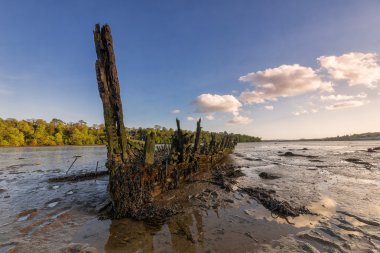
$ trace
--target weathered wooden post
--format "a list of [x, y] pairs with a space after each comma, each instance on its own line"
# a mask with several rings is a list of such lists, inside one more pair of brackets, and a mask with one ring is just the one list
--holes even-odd
[[123, 115], [122, 104], [120, 96], [120, 89], [117, 71], [110, 26], [105, 25], [101, 28], [97, 23], [94, 33], [94, 40], [97, 54], [96, 67], [96, 73], [99, 92], [103, 104], [105, 127], [108, 145], [107, 146], [107, 167], [109, 171], [109, 190], [115, 217], [124, 217], [129, 215], [144, 203], [143, 195], [143, 191], [140, 178], [133, 166], [127, 166], [129, 159], [127, 147], [128, 144], [123, 119]]
[[102, 100], [104, 113], [105, 127], [108, 144], [108, 161], [126, 162], [127, 158], [127, 142], [123, 118], [122, 102], [120, 96], [120, 88], [117, 71], [110, 26], [106, 25], [100, 29], [100, 25], [97, 23], [94, 33], [94, 40], [97, 54], [96, 67], [96, 72], [99, 92]]
[[198, 152], [199, 152], [200, 143], [201, 127], [201, 120], [200, 118], [197, 122], [196, 134], [195, 139], [193, 150], [193, 156]]
[[144, 151], [144, 161], [145, 165], [152, 165], [154, 162], [155, 144], [155, 134], [154, 130], [152, 130], [148, 132], [145, 142]]
[[180, 164], [181, 163], [184, 162], [184, 138], [183, 133], [180, 126], [180, 122], [178, 118], [176, 119], [177, 129], [177, 141], [178, 139], [177, 147], [177, 151], [179, 154], [178, 160]]

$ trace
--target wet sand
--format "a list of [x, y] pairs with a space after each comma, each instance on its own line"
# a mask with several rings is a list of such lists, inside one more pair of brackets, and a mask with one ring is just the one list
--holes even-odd
[[[276, 216], [251, 197], [238, 191], [228, 192], [216, 185], [203, 181], [211, 175], [203, 174], [179, 189], [170, 191], [158, 197], [157, 202], [167, 204], [181, 204], [182, 212], [170, 218], [161, 226], [151, 226], [145, 223], [128, 219], [116, 220], [98, 220], [96, 210], [107, 202], [107, 177], [76, 183], [48, 183], [47, 179], [54, 176], [64, 175], [75, 155], [82, 155], [72, 173], [94, 170], [97, 161], [104, 165], [106, 153], [104, 147], [60, 148], [42, 151], [38, 148], [18, 151], [0, 150], [0, 157], [4, 162], [0, 167], [0, 209], [0, 252], [94, 252], [318, 252], [380, 252], [380, 176], [379, 163], [380, 155], [376, 152], [365, 152], [368, 148], [380, 146], [380, 142], [361, 142], [296, 142], [239, 144], [228, 162], [240, 167], [246, 176], [238, 177], [236, 187], [260, 187], [276, 191], [275, 197], [296, 206], [306, 206], [317, 215], [302, 215], [298, 217], [285, 219]], [[263, 172], [277, 176], [274, 180], [258, 176]], [[372, 165], [348, 162], [347, 159], [358, 159]], [[286, 152], [291, 152], [302, 156], [282, 156]]]

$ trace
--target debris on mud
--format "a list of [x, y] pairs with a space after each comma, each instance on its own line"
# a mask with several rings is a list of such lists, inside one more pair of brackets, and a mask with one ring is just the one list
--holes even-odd
[[259, 172], [259, 177], [261, 178], [270, 180], [275, 179], [281, 178], [280, 176], [265, 172], [261, 172], [260, 174]]
[[308, 161], [312, 162], [316, 162], [320, 163], [324, 162], [324, 161], [317, 159], [311, 159]]
[[245, 157], [244, 159], [248, 161], [262, 161], [262, 159], [258, 158]]
[[310, 150], [307, 148], [301, 148], [299, 149], [288, 149], [292, 151], [294, 150], [298, 150], [303, 151]]
[[23, 221], [28, 220], [34, 217], [37, 213], [37, 209], [31, 209], [23, 211], [17, 215], [17, 219], [15, 220], [19, 221]]
[[303, 214], [307, 214], [316, 215], [313, 213], [304, 206], [300, 207], [292, 207], [289, 203], [285, 201], [281, 201], [277, 199], [272, 196], [275, 192], [274, 190], [268, 190], [263, 188], [257, 187], [253, 188], [249, 187], [241, 188], [240, 187], [240, 191], [247, 194], [256, 200], [260, 203], [271, 212], [271, 213], [284, 218], [289, 217], [296, 217]]
[[229, 191], [233, 190], [232, 185], [236, 183], [234, 179], [235, 178], [240, 177], [246, 175], [239, 169], [235, 169], [234, 165], [229, 165], [223, 164], [225, 165], [220, 165], [216, 167], [212, 173], [212, 183], [213, 183], [220, 186], [220, 187]]
[[298, 154], [288, 151], [283, 154], [279, 154], [279, 156], [292, 157], [302, 157], [311, 158], [315, 158], [319, 156], [308, 155]]
[[380, 151], [380, 147], [375, 147], [371, 148], [369, 148], [368, 147], [367, 152], [373, 153], [377, 151]]
[[233, 203], [235, 202], [231, 199], [223, 197], [221, 193], [219, 193], [216, 191], [209, 188], [206, 188], [205, 190], [198, 194], [192, 195], [189, 196], [189, 200], [191, 200], [191, 204], [194, 206], [198, 206], [202, 209], [207, 210], [211, 208], [216, 209], [221, 206], [221, 207], [225, 207], [227, 202], [228, 203]]
[[49, 182], [68, 182], [72, 181], [73, 182], [89, 180], [108, 175], [108, 171], [100, 171], [96, 172], [91, 172], [80, 174], [73, 175], [67, 176], [50, 178], [48, 181]]
[[365, 168], [369, 170], [373, 167], [373, 165], [360, 159], [356, 158], [346, 158], [348, 159], [343, 159], [347, 162], [349, 162], [360, 165], [364, 165]]

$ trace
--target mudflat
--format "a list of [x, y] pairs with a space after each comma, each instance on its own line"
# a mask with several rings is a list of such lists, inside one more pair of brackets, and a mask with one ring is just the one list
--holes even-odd
[[[125, 219], [117, 220], [99, 219], [97, 210], [107, 202], [107, 176], [81, 182], [48, 182], [49, 178], [63, 176], [72, 162], [74, 156], [81, 156], [69, 173], [94, 172], [97, 161], [102, 170], [106, 159], [106, 147], [0, 148], [0, 252], [197, 252], [377, 252], [380, 248], [380, 152], [368, 152], [369, 148], [380, 147], [380, 141], [358, 141], [351, 142], [268, 142], [239, 144], [226, 162], [228, 166], [243, 173], [228, 180], [228, 187], [221, 187], [212, 173], [205, 173], [195, 176], [192, 182], [183, 184], [180, 188], [166, 192], [155, 199], [158, 204], [180, 206], [179, 213], [159, 223], [152, 223]], [[295, 216], [279, 214], [272, 205], [263, 203], [262, 194], [254, 195], [241, 189], [261, 189], [279, 204], [288, 205], [293, 208], [305, 208], [311, 212]], [[289, 151], [294, 155], [282, 155]]]

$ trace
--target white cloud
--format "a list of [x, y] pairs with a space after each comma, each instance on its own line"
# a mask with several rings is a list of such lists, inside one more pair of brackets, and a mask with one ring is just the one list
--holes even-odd
[[234, 115], [232, 119], [227, 122], [229, 125], [246, 124], [250, 123], [252, 120], [249, 118], [244, 116], [238, 115]]
[[213, 114], [209, 114], [211, 115], [206, 115], [205, 119], [206, 118], [208, 120], [214, 120], [215, 118]]
[[303, 114], [308, 114], [308, 111], [306, 110], [299, 110], [301, 111], [293, 112], [293, 115], [298, 116], [302, 115]]
[[179, 114], [181, 111], [179, 109], [175, 109], [170, 112], [173, 114]]
[[365, 85], [369, 87], [373, 87], [380, 82], [380, 65], [378, 59], [377, 54], [371, 53], [351, 52], [340, 56], [322, 56], [318, 58], [319, 61], [322, 67], [325, 68], [332, 78], [336, 80], [347, 80], [350, 86], [359, 85]]
[[326, 106], [325, 109], [330, 110], [334, 110], [348, 108], [359, 107], [364, 105], [365, 103], [363, 101], [353, 100], [348, 100], [350, 101], [338, 102], [337, 103], [330, 105]]
[[366, 93], [361, 93], [359, 94], [354, 96], [352, 95], [341, 95], [341, 94], [325, 96], [321, 96], [320, 99], [323, 101], [330, 101], [328, 100], [337, 101], [348, 100], [356, 98], [360, 98], [360, 99], [368, 97]]
[[273, 110], [274, 108], [274, 106], [270, 105], [266, 106], [263, 107], [268, 110]]
[[333, 91], [332, 83], [323, 81], [321, 79], [313, 69], [309, 67], [300, 66], [298, 63], [293, 65], [282, 65], [276, 68], [270, 68], [263, 71], [253, 72], [239, 78], [240, 81], [246, 82], [250, 82], [255, 85], [255, 90], [242, 92], [240, 96], [240, 100], [245, 103], [251, 104], [256, 103], [262, 103], [268, 100], [275, 100], [279, 97], [287, 97], [301, 95], [310, 92], [319, 90], [320, 91], [326, 91], [330, 92]]
[[227, 112], [236, 113], [237, 113], [242, 104], [233, 96], [231, 95], [203, 94], [199, 96], [198, 96], [194, 102], [197, 108], [196, 112], [201, 113]]
[[354, 97], [355, 96], [345, 95], [341, 95], [340, 94], [336, 95], [322, 96], [319, 98], [323, 101], [332, 100], [336, 101], [345, 100], [353, 99]]
[[197, 119], [191, 116], [188, 116], [187, 119], [189, 121], [194, 121]]
[[313, 113], [317, 113], [318, 111], [318, 109], [311, 109], [310, 111]]

